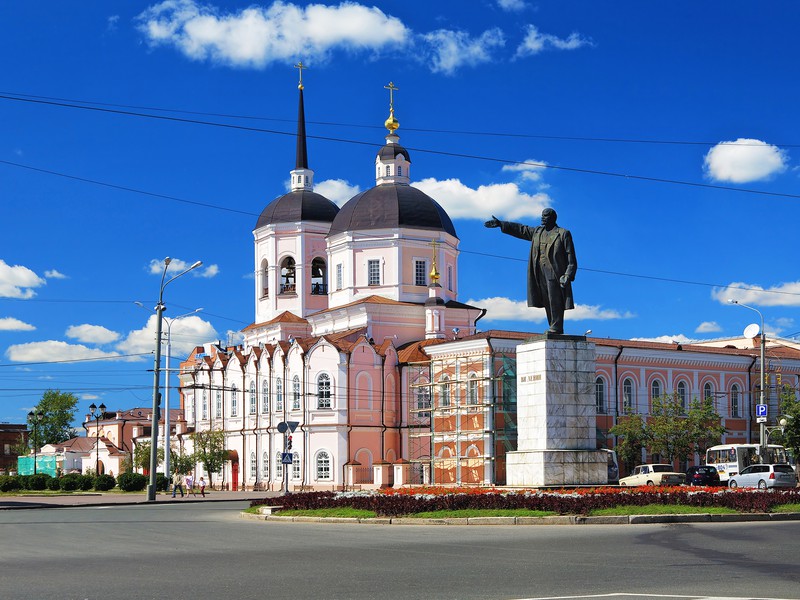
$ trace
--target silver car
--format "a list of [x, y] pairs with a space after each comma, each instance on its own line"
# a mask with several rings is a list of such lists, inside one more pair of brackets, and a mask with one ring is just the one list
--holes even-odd
[[764, 489], [778, 487], [786, 487], [793, 488], [797, 486], [797, 478], [795, 473], [790, 464], [754, 464], [745, 468], [737, 475], [730, 477], [728, 484], [730, 488], [745, 487], [756, 487], [760, 489]]

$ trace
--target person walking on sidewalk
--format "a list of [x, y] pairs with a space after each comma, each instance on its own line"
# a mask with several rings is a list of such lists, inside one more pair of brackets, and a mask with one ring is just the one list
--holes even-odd
[[206, 482], [203, 476], [201, 476], [198, 483], [201, 492], [201, 496], [205, 498], [205, 494]]
[[173, 475], [172, 481], [173, 485], [172, 497], [174, 498], [176, 497], [176, 493], [179, 489], [182, 498], [184, 497], [183, 482], [183, 477], [177, 469]]
[[195, 498], [197, 494], [194, 488], [194, 482], [193, 477], [191, 473], [187, 474], [185, 480], [187, 497], [190, 491]]

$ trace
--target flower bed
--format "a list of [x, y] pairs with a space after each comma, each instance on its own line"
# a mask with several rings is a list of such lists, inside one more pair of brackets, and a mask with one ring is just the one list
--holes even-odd
[[[279, 502], [284, 509], [304, 510], [325, 508], [348, 507], [374, 511], [377, 515], [390, 517], [443, 510], [478, 509], [524, 509], [552, 511], [562, 515], [587, 515], [591, 510], [621, 506], [642, 506], [656, 504], [694, 506], [701, 512], [704, 507], [724, 507], [740, 512], [769, 512], [774, 506], [800, 502], [800, 489], [775, 490], [735, 489], [703, 487], [697, 488], [680, 486], [676, 487], [659, 487], [617, 488], [605, 487], [551, 490], [506, 491], [494, 488], [413, 488], [393, 490], [346, 492], [305, 492], [281, 496]], [[251, 506], [276, 503], [276, 497], [251, 502]]]

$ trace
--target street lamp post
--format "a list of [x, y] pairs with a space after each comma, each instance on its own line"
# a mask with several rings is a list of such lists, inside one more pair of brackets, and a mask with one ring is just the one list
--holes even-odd
[[100, 475], [99, 468], [99, 422], [104, 416], [106, 405], [102, 404], [98, 407], [92, 403], [89, 407], [90, 411], [91, 411], [89, 416], [95, 419], [95, 432], [96, 442], [95, 446], [96, 452], [95, 475]]
[[33, 426], [33, 449], [34, 453], [33, 474], [37, 474], [37, 443], [38, 439], [37, 432], [38, 423], [44, 416], [42, 411], [35, 413], [31, 410], [28, 414], [28, 418]]
[[164, 267], [161, 280], [158, 302], [155, 308], [157, 317], [156, 324], [153, 396], [151, 427], [150, 480], [147, 490], [147, 502], [154, 502], [156, 498], [156, 482], [157, 458], [158, 431], [160, 396], [160, 376], [162, 321], [163, 313], [166, 308], [163, 302], [164, 289], [168, 284], [192, 270], [201, 266], [202, 262], [198, 261], [170, 279], [165, 281], [167, 271], [171, 260], [168, 256], [164, 261]]
[[[728, 299], [729, 303], [737, 305], [746, 308], [755, 312], [760, 316], [760, 390], [759, 403], [764, 406], [765, 403], [766, 374], [765, 369], [765, 350], [766, 338], [764, 328], [764, 318], [762, 313], [756, 308], [741, 303], [734, 299]], [[766, 446], [767, 442], [766, 427], [766, 423], [763, 421], [759, 423], [759, 443], [762, 460], [766, 460]]]

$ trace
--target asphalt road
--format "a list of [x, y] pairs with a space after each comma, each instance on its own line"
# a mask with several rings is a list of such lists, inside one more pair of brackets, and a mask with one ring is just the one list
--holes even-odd
[[113, 598], [292, 599], [509, 599], [621, 594], [619, 598], [687, 597], [800, 598], [800, 579], [796, 558], [800, 553], [800, 522], [717, 523], [682, 525], [484, 526], [438, 526], [277, 523], [241, 519], [238, 512], [247, 505], [246, 501], [0, 511], [0, 597], [7, 599], [98, 599]]

